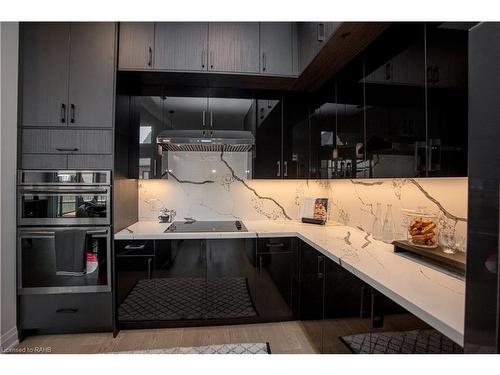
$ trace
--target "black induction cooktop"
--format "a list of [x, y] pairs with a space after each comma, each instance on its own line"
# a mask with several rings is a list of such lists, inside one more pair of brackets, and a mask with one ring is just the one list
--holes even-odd
[[164, 232], [180, 233], [187, 232], [247, 232], [247, 229], [241, 221], [174, 221]]

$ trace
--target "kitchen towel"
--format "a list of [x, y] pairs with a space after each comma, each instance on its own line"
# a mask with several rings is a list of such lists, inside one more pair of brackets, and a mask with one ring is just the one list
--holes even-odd
[[56, 267], [56, 275], [71, 276], [81, 276], [85, 274], [86, 264], [86, 248], [87, 234], [86, 230], [78, 229], [68, 229], [55, 232], [55, 245]]

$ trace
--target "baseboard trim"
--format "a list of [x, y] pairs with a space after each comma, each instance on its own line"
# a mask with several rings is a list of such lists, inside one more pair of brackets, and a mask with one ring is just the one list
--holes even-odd
[[19, 344], [17, 327], [14, 327], [2, 335], [0, 337], [0, 353], [6, 352], [13, 348], [14, 347]]

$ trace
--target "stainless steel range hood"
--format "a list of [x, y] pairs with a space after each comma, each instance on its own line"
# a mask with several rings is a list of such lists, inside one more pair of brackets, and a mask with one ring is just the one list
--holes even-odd
[[157, 138], [157, 143], [162, 146], [164, 150], [171, 151], [187, 151], [238, 152], [249, 152], [255, 143], [254, 135], [249, 131], [225, 130], [201, 131], [203, 130], [167, 130], [160, 133]]

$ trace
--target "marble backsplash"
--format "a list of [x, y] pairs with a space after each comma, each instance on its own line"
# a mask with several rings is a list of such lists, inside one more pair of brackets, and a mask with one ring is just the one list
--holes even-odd
[[139, 180], [139, 219], [144, 220], [156, 219], [160, 209], [164, 207], [177, 210], [177, 219], [188, 217], [200, 220], [228, 220], [235, 219], [258, 220], [266, 219], [275, 220], [298, 220], [301, 199], [309, 197], [329, 199], [329, 220], [357, 227], [371, 234], [375, 217], [377, 203], [381, 203], [382, 218], [385, 217], [387, 204], [392, 204], [392, 214], [396, 231], [396, 237], [401, 238], [405, 237], [405, 229], [402, 225], [404, 209], [416, 209], [424, 206], [426, 211], [439, 217], [439, 227], [452, 231], [465, 241], [467, 221], [467, 178], [385, 179], [329, 180], [247, 180], [248, 167], [245, 153], [239, 153], [171, 152], [169, 156], [169, 178], [162, 180]]

